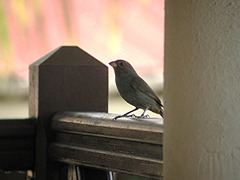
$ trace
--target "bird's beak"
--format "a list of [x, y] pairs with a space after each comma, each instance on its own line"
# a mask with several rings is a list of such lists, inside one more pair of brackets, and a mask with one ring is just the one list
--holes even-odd
[[114, 61], [113, 61], [109, 63], [113, 68], [116, 68], [117, 66], [116, 62]]

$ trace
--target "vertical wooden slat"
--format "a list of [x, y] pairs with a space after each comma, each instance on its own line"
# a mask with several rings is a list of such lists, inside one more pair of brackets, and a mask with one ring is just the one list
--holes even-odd
[[[29, 107], [29, 116], [37, 119], [36, 139], [35, 170], [35, 176], [37, 180], [56, 180], [60, 179], [62, 169], [67, 169], [61, 164], [52, 162], [48, 156], [48, 150], [50, 143], [55, 140], [55, 136], [51, 128], [51, 118], [55, 113], [63, 111], [84, 111], [107, 112], [108, 108], [108, 71], [107, 67], [86, 52], [75, 46], [63, 46], [54, 50], [31, 65], [29, 69], [30, 71]], [[67, 173], [66, 173], [66, 178], [61, 177], [61, 179], [67, 179]]]

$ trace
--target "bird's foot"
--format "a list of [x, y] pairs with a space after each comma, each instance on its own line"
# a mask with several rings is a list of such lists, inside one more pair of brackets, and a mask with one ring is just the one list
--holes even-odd
[[145, 115], [137, 116], [133, 114], [132, 116], [131, 114], [131, 117], [138, 118], [144, 118], [142, 119], [146, 118], [149, 118], [150, 116], [149, 115]]
[[140, 119], [149, 118], [150, 116], [148, 115], [144, 115], [138, 116], [134, 114], [130, 115], [127, 115], [123, 116], [125, 115], [120, 115], [113, 118], [112, 120], [114, 121], [120, 118], [125, 117], [139, 118]]

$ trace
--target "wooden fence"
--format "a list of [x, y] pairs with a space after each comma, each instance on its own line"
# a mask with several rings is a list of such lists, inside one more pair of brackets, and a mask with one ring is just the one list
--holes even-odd
[[108, 114], [108, 68], [86, 52], [75, 46], [62, 46], [49, 53], [31, 65], [29, 69], [29, 118], [16, 120], [0, 120], [0, 175], [7, 171], [28, 170], [33, 170], [33, 180], [52, 180], [89, 179], [109, 179], [109, 171], [117, 172], [146, 177], [153, 179], [162, 179], [162, 171], [163, 167], [162, 154], [162, 147], [163, 125], [162, 119], [153, 119], [143, 120], [127, 118], [120, 119], [112, 122], [113, 114]]

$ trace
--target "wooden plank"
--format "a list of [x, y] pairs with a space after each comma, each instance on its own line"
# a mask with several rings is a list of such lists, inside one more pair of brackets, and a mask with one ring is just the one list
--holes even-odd
[[0, 151], [0, 169], [3, 170], [7, 171], [20, 170], [32, 170], [34, 167], [34, 161], [33, 156], [34, 158], [34, 153], [33, 149], [20, 149], [16, 150]]
[[34, 158], [35, 136], [35, 119], [1, 119], [0, 122], [0, 169], [7, 171], [18, 170], [32, 170], [34, 166]]
[[95, 136], [92, 134], [90, 135], [85, 133], [81, 134], [81, 132], [77, 134], [67, 133], [58, 132], [57, 135], [57, 142], [64, 144], [80, 147], [84, 147], [94, 149], [102, 150], [112, 152], [124, 153], [125, 154], [142, 156], [152, 158], [158, 159], [162, 159], [162, 145], [158, 144], [145, 142], [135, 141], [127, 139], [117, 138], [118, 137], [112, 138], [100, 136]]
[[74, 163], [91, 167], [95, 167], [113, 171], [157, 179], [162, 178], [162, 168], [163, 164], [162, 159], [162, 154], [163, 120], [158, 118], [148, 119], [124, 118], [114, 121], [111, 120], [117, 115], [105, 113], [71, 112], [65, 112], [54, 115], [52, 123], [52, 127], [56, 132], [57, 137], [56, 142], [52, 144], [50, 154], [53, 159], [57, 161], [74, 164]]
[[79, 133], [77, 132], [92, 134], [101, 136], [105, 136], [121, 138], [126, 139], [131, 139], [135, 141], [150, 142], [158, 144], [162, 144], [163, 126], [163, 121], [161, 118], [151, 119], [144, 119], [130, 118], [118, 119], [116, 122], [111, 120], [117, 115], [105, 113], [91, 113], [69, 112], [57, 113], [53, 118], [52, 124], [52, 128], [59, 131], [68, 132], [72, 132]]
[[22, 136], [20, 137], [29, 136], [33, 136], [35, 135], [35, 131], [36, 121], [35, 119], [0, 119], [0, 138], [3, 137], [17, 137]]
[[121, 172], [130, 174], [157, 179], [162, 178], [163, 161], [149, 158], [145, 158], [137, 156], [124, 154], [120, 153], [117, 153], [95, 149], [85, 148], [81, 147], [64, 145], [56, 143], [51, 144], [51, 150], [52, 158], [61, 162], [72, 164], [75, 164], [98, 168], [105, 169], [117, 172]]
[[34, 136], [30, 136], [26, 137], [26, 136], [24, 137], [18, 137], [14, 138], [10, 137], [0, 138], [0, 151], [4, 151], [17, 150], [24, 150], [24, 149], [28, 150], [32, 149], [32, 151], [34, 151], [34, 147], [35, 143], [34, 144], [35, 138]]

